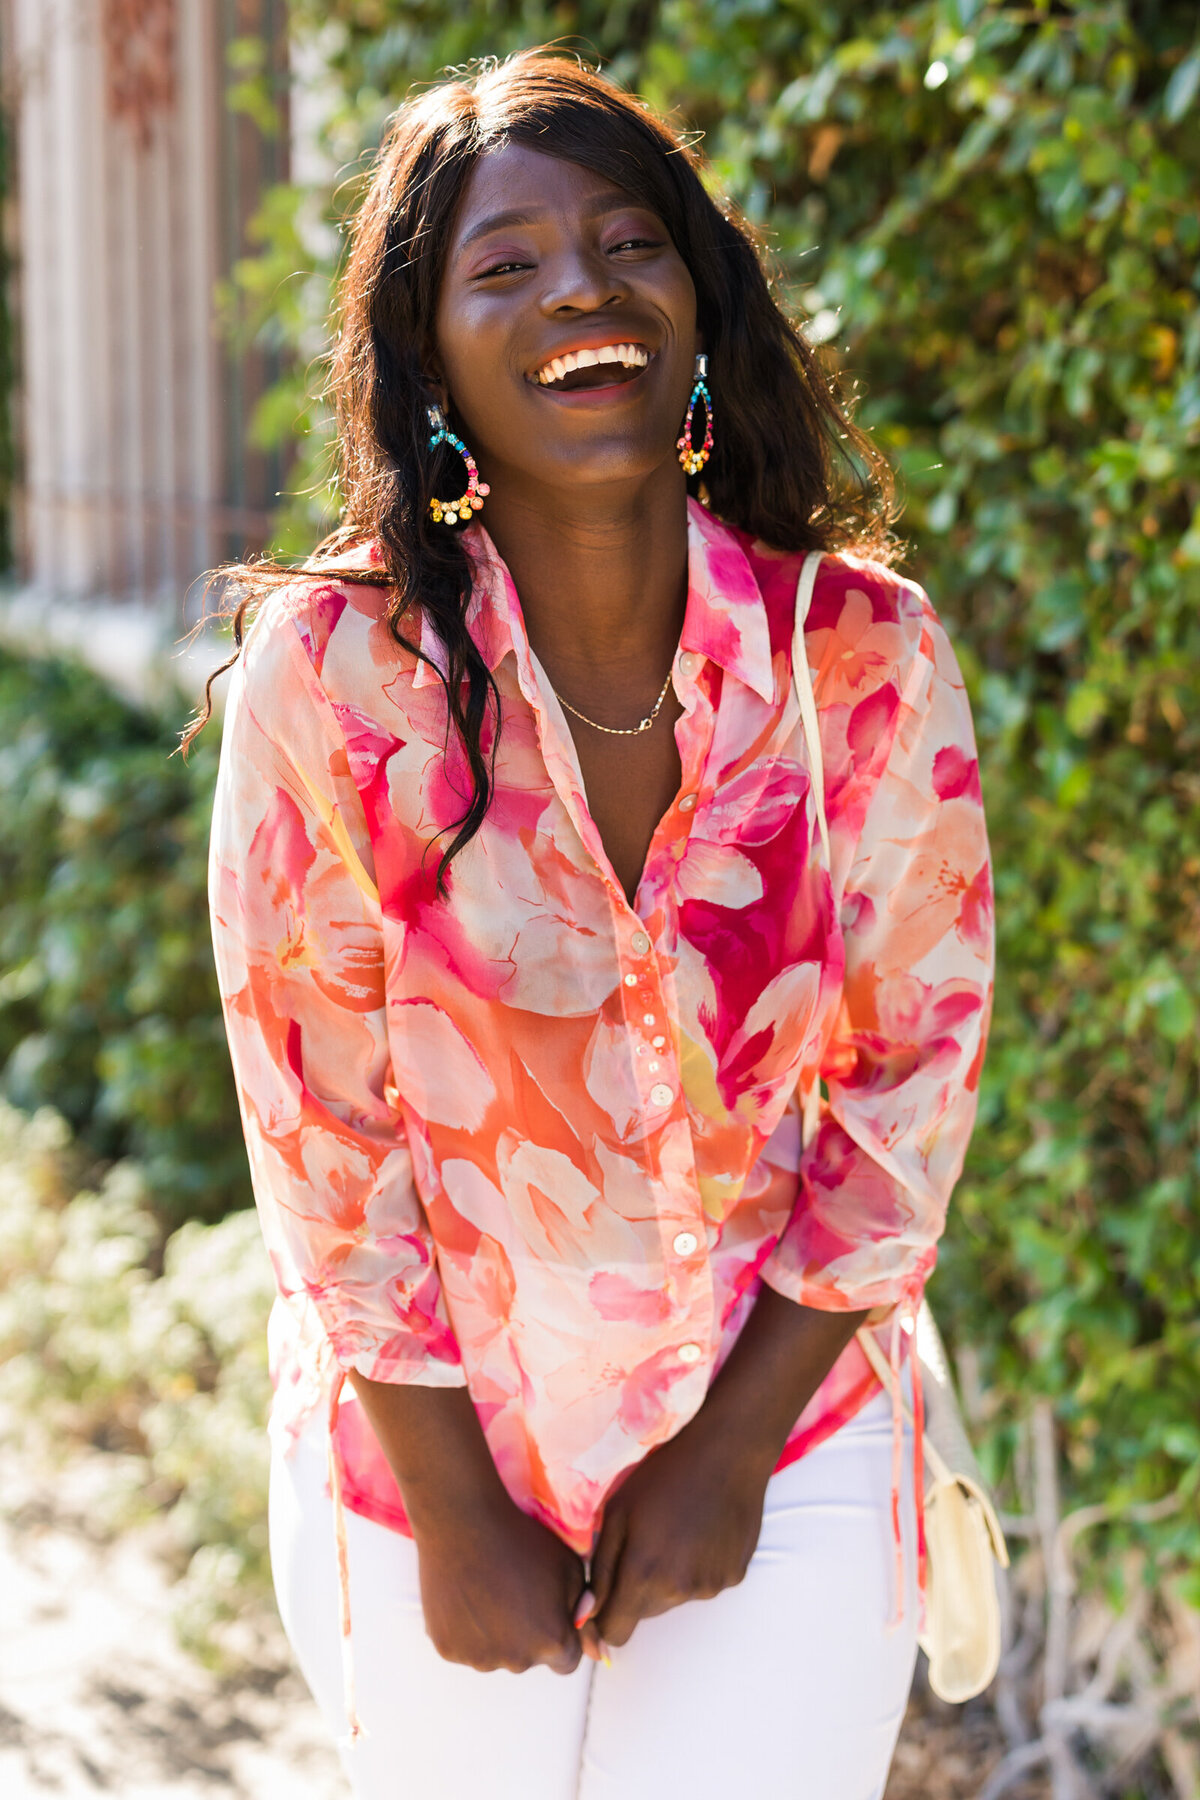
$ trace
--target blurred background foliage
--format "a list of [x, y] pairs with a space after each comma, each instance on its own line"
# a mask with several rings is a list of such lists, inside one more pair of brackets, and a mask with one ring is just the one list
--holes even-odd
[[130, 705], [81, 664], [0, 650], [0, 1095], [28, 1112], [52, 1104], [98, 1159], [138, 1158], [164, 1226], [192, 1216], [212, 1218], [249, 1201], [246, 1166], [212, 960], [206, 897], [206, 857], [217, 748], [215, 740], [201, 744], [186, 764], [170, 754], [178, 741], [175, 722]]
[[145, 1166], [128, 1158], [98, 1169], [60, 1112], [44, 1105], [29, 1115], [0, 1101], [0, 1269], [0, 1418], [7, 1433], [19, 1433], [24, 1460], [62, 1461], [82, 1442], [105, 1454], [106, 1472], [89, 1509], [89, 1529], [98, 1538], [154, 1516], [164, 1520], [176, 1576], [175, 1617], [181, 1639], [208, 1661], [219, 1663], [230, 1648], [229, 1626], [270, 1591], [265, 1499], [269, 1454], [262, 1421], [269, 1385], [264, 1324], [274, 1287], [254, 1212], [239, 1209], [215, 1224], [187, 1221], [164, 1240], [163, 1220]]
[[[900, 474], [907, 570], [926, 587], [953, 635], [973, 699], [996, 869], [999, 965], [994, 1026], [975, 1135], [931, 1294], [958, 1354], [992, 1476], [1019, 1502], [1024, 1422], [1047, 1400], [1058, 1422], [1067, 1500], [1111, 1509], [1093, 1543], [1114, 1553], [1130, 1540], [1191, 1575], [1190, 1600], [1200, 1606], [1200, 1123], [1197, 1017], [1200, 953], [1200, 31], [1193, 0], [944, 0], [847, 6], [828, 0], [464, 0], [291, 0], [298, 62], [319, 72], [326, 175], [271, 192], [227, 300], [240, 330], [286, 355], [286, 372], [254, 422], [263, 446], [300, 445], [277, 544], [299, 555], [337, 518], [322, 381], [330, 284], [383, 121], [409, 88], [468, 58], [560, 38], [702, 134], [716, 179], [761, 230], [786, 297]], [[0, 1056], [3, 1093], [26, 1111], [52, 1099], [97, 1154], [134, 1157], [152, 1172], [144, 1205], [164, 1228], [191, 1214], [212, 1218], [248, 1197], [210, 970], [202, 877], [213, 746], [168, 763], [170, 726], [122, 707], [77, 671], [0, 665]], [[251, 42], [234, 59], [235, 103], [265, 119], [270, 96]], [[1179, 1500], [1134, 1524], [1136, 1502]]]

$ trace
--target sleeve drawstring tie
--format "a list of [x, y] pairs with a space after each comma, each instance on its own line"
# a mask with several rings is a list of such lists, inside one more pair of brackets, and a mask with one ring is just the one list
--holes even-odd
[[328, 1420], [328, 1471], [333, 1513], [339, 1592], [339, 1606], [343, 1676], [343, 1694], [348, 1733], [338, 1742], [344, 1746], [352, 1746], [366, 1734], [357, 1713], [353, 1651], [352, 1643], [347, 1530], [340, 1469], [335, 1448], [335, 1434], [338, 1408], [345, 1379], [345, 1370], [337, 1369], [334, 1374], [330, 1397]]
[[901, 1515], [901, 1488], [903, 1473], [903, 1435], [904, 1413], [901, 1366], [902, 1329], [908, 1336], [914, 1434], [913, 1455], [914, 1506], [916, 1523], [918, 1614], [920, 1629], [924, 1630], [927, 1587], [927, 1555], [924, 1489], [924, 1414], [923, 1391], [916, 1337], [916, 1301], [907, 1297], [892, 1312], [888, 1362], [891, 1376], [892, 1437], [891, 1511], [894, 1549], [895, 1610], [888, 1627], [894, 1630], [905, 1617], [905, 1562]]

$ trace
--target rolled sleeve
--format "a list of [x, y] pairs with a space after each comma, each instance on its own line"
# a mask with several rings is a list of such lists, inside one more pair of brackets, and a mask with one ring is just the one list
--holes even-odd
[[224, 725], [210, 846], [209, 899], [215, 959], [256, 1204], [280, 1295], [312, 1302], [339, 1365], [377, 1380], [459, 1386], [465, 1379], [442, 1297], [432, 1239], [413, 1177], [412, 1157], [389, 1055], [382, 924], [369, 832], [340, 724], [306, 650], [285, 588], [265, 602], [234, 671]]
[[762, 1270], [768, 1284], [801, 1304], [825, 1310], [885, 1310], [918, 1298], [934, 1265], [953, 1187], [960, 1175], [975, 1118], [993, 992], [994, 934], [990, 863], [971, 716], [959, 668], [945, 631], [921, 589], [905, 582], [907, 658], [894, 674], [894, 730], [877, 785], [867, 804], [839, 910], [846, 962], [841, 1006], [822, 1053], [820, 1073], [827, 1091], [818, 1129], [801, 1156], [799, 1190], [788, 1225]]

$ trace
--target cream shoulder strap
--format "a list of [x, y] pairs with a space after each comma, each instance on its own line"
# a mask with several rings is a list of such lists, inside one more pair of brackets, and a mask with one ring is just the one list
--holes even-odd
[[[831, 868], [830, 842], [825, 802], [823, 760], [815, 698], [805, 639], [805, 627], [811, 604], [817, 571], [823, 552], [815, 550], [807, 554], [802, 565], [797, 585], [794, 632], [792, 647], [792, 674], [806, 742], [817, 821], [826, 868]], [[820, 1093], [819, 1077], [815, 1073], [802, 1099], [802, 1142], [811, 1143], [819, 1123]]]
[[819, 829], [826, 867], [830, 866], [830, 842], [825, 804], [823, 762], [815, 698], [805, 642], [805, 627], [812, 599], [817, 571], [823, 552], [815, 549], [805, 557], [797, 584], [794, 635], [792, 649], [792, 671], [806, 740]]

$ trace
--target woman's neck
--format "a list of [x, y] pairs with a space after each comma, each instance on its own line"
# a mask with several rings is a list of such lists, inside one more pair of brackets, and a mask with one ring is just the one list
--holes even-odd
[[545, 494], [536, 497], [492, 492], [500, 502], [484, 521], [514, 580], [531, 646], [556, 685], [559, 678], [577, 692], [589, 676], [621, 680], [624, 672], [657, 675], [657, 684], [669, 668], [682, 624], [687, 592], [687, 518], [685, 498], [674, 471], [669, 470], [632, 490], [616, 494], [561, 489], [548, 504]]

